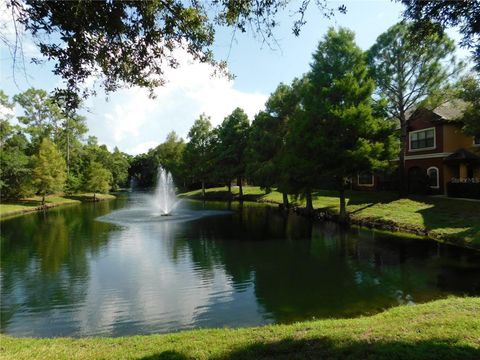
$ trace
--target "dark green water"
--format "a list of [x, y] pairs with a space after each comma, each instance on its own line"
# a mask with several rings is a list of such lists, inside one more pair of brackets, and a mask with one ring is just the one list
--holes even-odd
[[283, 216], [276, 208], [254, 204], [232, 204], [230, 213], [228, 203], [212, 203], [184, 202], [182, 208], [188, 216], [169, 219], [145, 218], [146, 194], [134, 194], [109, 202], [61, 208], [1, 222], [1, 332], [18, 336], [48, 337], [52, 336], [123, 335], [163, 332], [202, 327], [233, 327], [257, 325], [275, 322], [283, 323], [314, 318], [347, 317], [373, 313], [400, 303], [419, 303], [451, 295], [480, 295], [480, 253], [439, 244], [432, 241], [407, 239], [363, 230], [342, 230], [332, 223], [312, 223], [296, 215]]

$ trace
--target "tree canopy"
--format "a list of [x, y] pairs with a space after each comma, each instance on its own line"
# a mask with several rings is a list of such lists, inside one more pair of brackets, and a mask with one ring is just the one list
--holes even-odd
[[459, 84], [459, 88], [460, 92], [459, 96], [462, 100], [466, 101], [467, 105], [462, 119], [465, 124], [465, 128], [466, 132], [472, 135], [480, 136], [480, 75], [471, 73], [460, 80]]
[[233, 179], [237, 179], [237, 182], [240, 187], [240, 196], [242, 196], [242, 178], [244, 177], [246, 166], [246, 151], [250, 126], [248, 117], [242, 108], [235, 108], [231, 114], [227, 116], [217, 130], [218, 142], [216, 148], [215, 159], [216, 169], [219, 177], [224, 179], [227, 184], [230, 184]]
[[[54, 73], [65, 79], [67, 91], [77, 94], [90, 76], [101, 76], [104, 89], [108, 92], [113, 91], [121, 85], [146, 87], [150, 89], [163, 84], [166, 69], [178, 67], [177, 50], [182, 49], [190, 54], [194, 59], [211, 64], [218, 70], [225, 73], [225, 62], [215, 60], [211, 49], [215, 34], [215, 26], [225, 26], [245, 32], [251, 29], [265, 41], [269, 41], [278, 22], [276, 18], [279, 11], [286, 9], [290, 1], [232, 1], [216, 0], [187, 2], [180, 0], [151, 1], [147, 0], [124, 1], [90, 0], [53, 1], [33, 0], [7, 0], [14, 21], [22, 25], [33, 37], [43, 56], [54, 62]], [[298, 7], [292, 30], [297, 36], [304, 22], [304, 14], [311, 0], [303, 0]], [[316, 4], [323, 16], [330, 17], [336, 12], [323, 0], [316, 0]], [[345, 13], [345, 8], [342, 4], [337, 10]], [[4, 40], [10, 46], [18, 46], [18, 42], [11, 44]], [[18, 49], [11, 52], [16, 55]]]
[[41, 142], [37, 154], [33, 156], [33, 183], [36, 190], [42, 197], [42, 204], [45, 204], [45, 195], [57, 192], [61, 192], [65, 183], [66, 177], [66, 168], [65, 161], [52, 142], [45, 137]]
[[405, 19], [414, 20], [414, 27], [412, 33], [416, 39], [420, 40], [429, 34], [434, 33], [449, 27], [457, 27], [463, 36], [460, 45], [468, 49], [472, 50], [477, 69], [480, 70], [480, 1], [476, 0], [460, 0], [456, 1], [446, 0], [425, 1], [419, 0], [396, 0], [402, 2], [406, 7], [404, 14]]
[[[66, 179], [65, 186], [58, 187], [54, 186], [55, 190], [69, 194], [81, 192], [86, 188], [86, 175], [89, 165], [93, 161], [100, 163], [106, 169], [112, 173], [111, 188], [117, 190], [128, 183], [128, 173], [131, 157], [115, 148], [112, 153], [105, 145], [99, 145], [95, 137], [84, 138], [87, 131], [86, 118], [66, 106], [44, 90], [32, 88], [15, 95], [11, 101], [4, 92], [0, 90], [0, 188], [3, 198], [19, 198], [43, 192], [38, 190], [38, 186], [33, 186], [34, 178], [39, 178], [39, 174], [32, 171], [37, 167], [40, 158], [45, 158], [60, 169], [66, 166]], [[42, 155], [46, 150], [39, 154], [40, 145], [46, 140], [55, 147], [55, 152], [61, 156], [50, 156], [53, 152], [48, 150], [46, 155]], [[14, 110], [20, 111], [17, 115]], [[51, 193], [51, 189], [45, 193]]]
[[92, 161], [88, 168], [87, 174], [86, 189], [94, 193], [94, 200], [96, 200], [96, 193], [107, 193], [110, 188], [110, 184], [112, 177], [111, 172], [106, 169], [98, 162]]
[[364, 54], [354, 41], [354, 33], [341, 27], [337, 32], [331, 28], [323, 40], [319, 43], [309, 75], [309, 85], [305, 95], [305, 114], [299, 124], [303, 127], [303, 133], [308, 137], [303, 140], [310, 144], [311, 158], [316, 160], [310, 172], [319, 177], [331, 177], [340, 191], [340, 220], [346, 221], [346, 208], [344, 190], [351, 178], [363, 171], [377, 170], [387, 167], [391, 154], [389, 145], [392, 141], [393, 127], [382, 119], [374, 116], [372, 104], [372, 96], [374, 88], [374, 81], [369, 75]]
[[190, 129], [188, 135], [189, 142], [186, 144], [183, 159], [185, 166], [193, 180], [194, 181], [201, 181], [203, 192], [205, 189], [205, 183], [208, 179], [212, 168], [213, 155], [211, 151], [212, 139], [212, 126], [209, 117], [202, 113], [199, 118], [194, 123]]

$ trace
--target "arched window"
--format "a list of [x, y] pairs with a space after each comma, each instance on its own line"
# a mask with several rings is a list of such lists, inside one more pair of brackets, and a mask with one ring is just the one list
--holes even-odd
[[427, 169], [427, 175], [429, 180], [429, 184], [430, 188], [433, 188], [438, 189], [439, 187], [439, 171], [437, 167], [431, 167]]

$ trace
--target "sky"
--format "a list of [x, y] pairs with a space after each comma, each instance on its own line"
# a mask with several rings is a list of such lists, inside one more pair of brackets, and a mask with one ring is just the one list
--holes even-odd
[[[90, 135], [96, 136], [100, 142], [112, 149], [116, 146], [122, 151], [134, 155], [145, 152], [163, 142], [169, 132], [173, 130], [185, 139], [191, 126], [202, 112], [211, 117], [212, 124], [216, 126], [237, 107], [243, 108], [252, 122], [255, 114], [264, 108], [266, 100], [280, 82], [289, 83], [309, 70], [313, 52], [329, 27], [346, 27], [356, 32], [356, 42], [364, 50], [372, 46], [378, 36], [401, 19], [403, 5], [389, 0], [349, 1], [328, 1], [332, 8], [346, 3], [347, 15], [338, 13], [331, 19], [324, 18], [312, 2], [306, 16], [306, 23], [297, 37], [292, 34], [293, 19], [291, 10], [287, 10], [279, 16], [279, 25], [275, 31], [276, 44], [266, 45], [249, 33], [236, 35], [232, 42], [232, 29], [218, 29], [213, 49], [216, 59], [227, 60], [229, 70], [236, 77], [231, 81], [224, 77], [212, 77], [213, 69], [208, 65], [194, 62], [184, 51], [178, 51], [177, 56], [181, 64], [178, 69], [166, 71], [167, 84], [155, 90], [156, 99], [149, 99], [147, 90], [136, 87], [125, 89], [106, 95], [101, 91], [94, 97], [88, 99], [82, 112], [86, 117]], [[26, 59], [25, 71], [12, 71], [12, 58], [4, 45], [0, 44], [0, 86], [10, 97], [31, 87], [40, 88], [50, 91], [61, 84], [61, 79], [52, 74], [52, 64], [48, 62], [40, 65], [30, 64], [29, 58], [40, 55], [32, 42], [27, 37], [23, 42]], [[0, 32], [11, 34], [11, 25], [4, 0], [0, 0]], [[465, 49], [458, 49], [458, 57], [463, 58], [469, 55]], [[461, 38], [454, 29], [448, 34], [457, 41]]]

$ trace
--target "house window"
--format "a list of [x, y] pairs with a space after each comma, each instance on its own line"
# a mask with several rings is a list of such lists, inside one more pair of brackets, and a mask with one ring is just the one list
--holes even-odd
[[429, 128], [429, 129], [414, 131], [409, 133], [410, 139], [410, 150], [420, 150], [431, 149], [435, 148], [435, 128]]
[[479, 134], [475, 136], [474, 139], [474, 145], [480, 146], [480, 134]]
[[366, 172], [367, 173], [362, 173], [358, 174], [357, 178], [357, 182], [359, 186], [374, 186], [374, 177], [372, 173]]
[[437, 167], [431, 167], [427, 169], [427, 172], [429, 187], [432, 188], [438, 189], [439, 187], [439, 171]]

